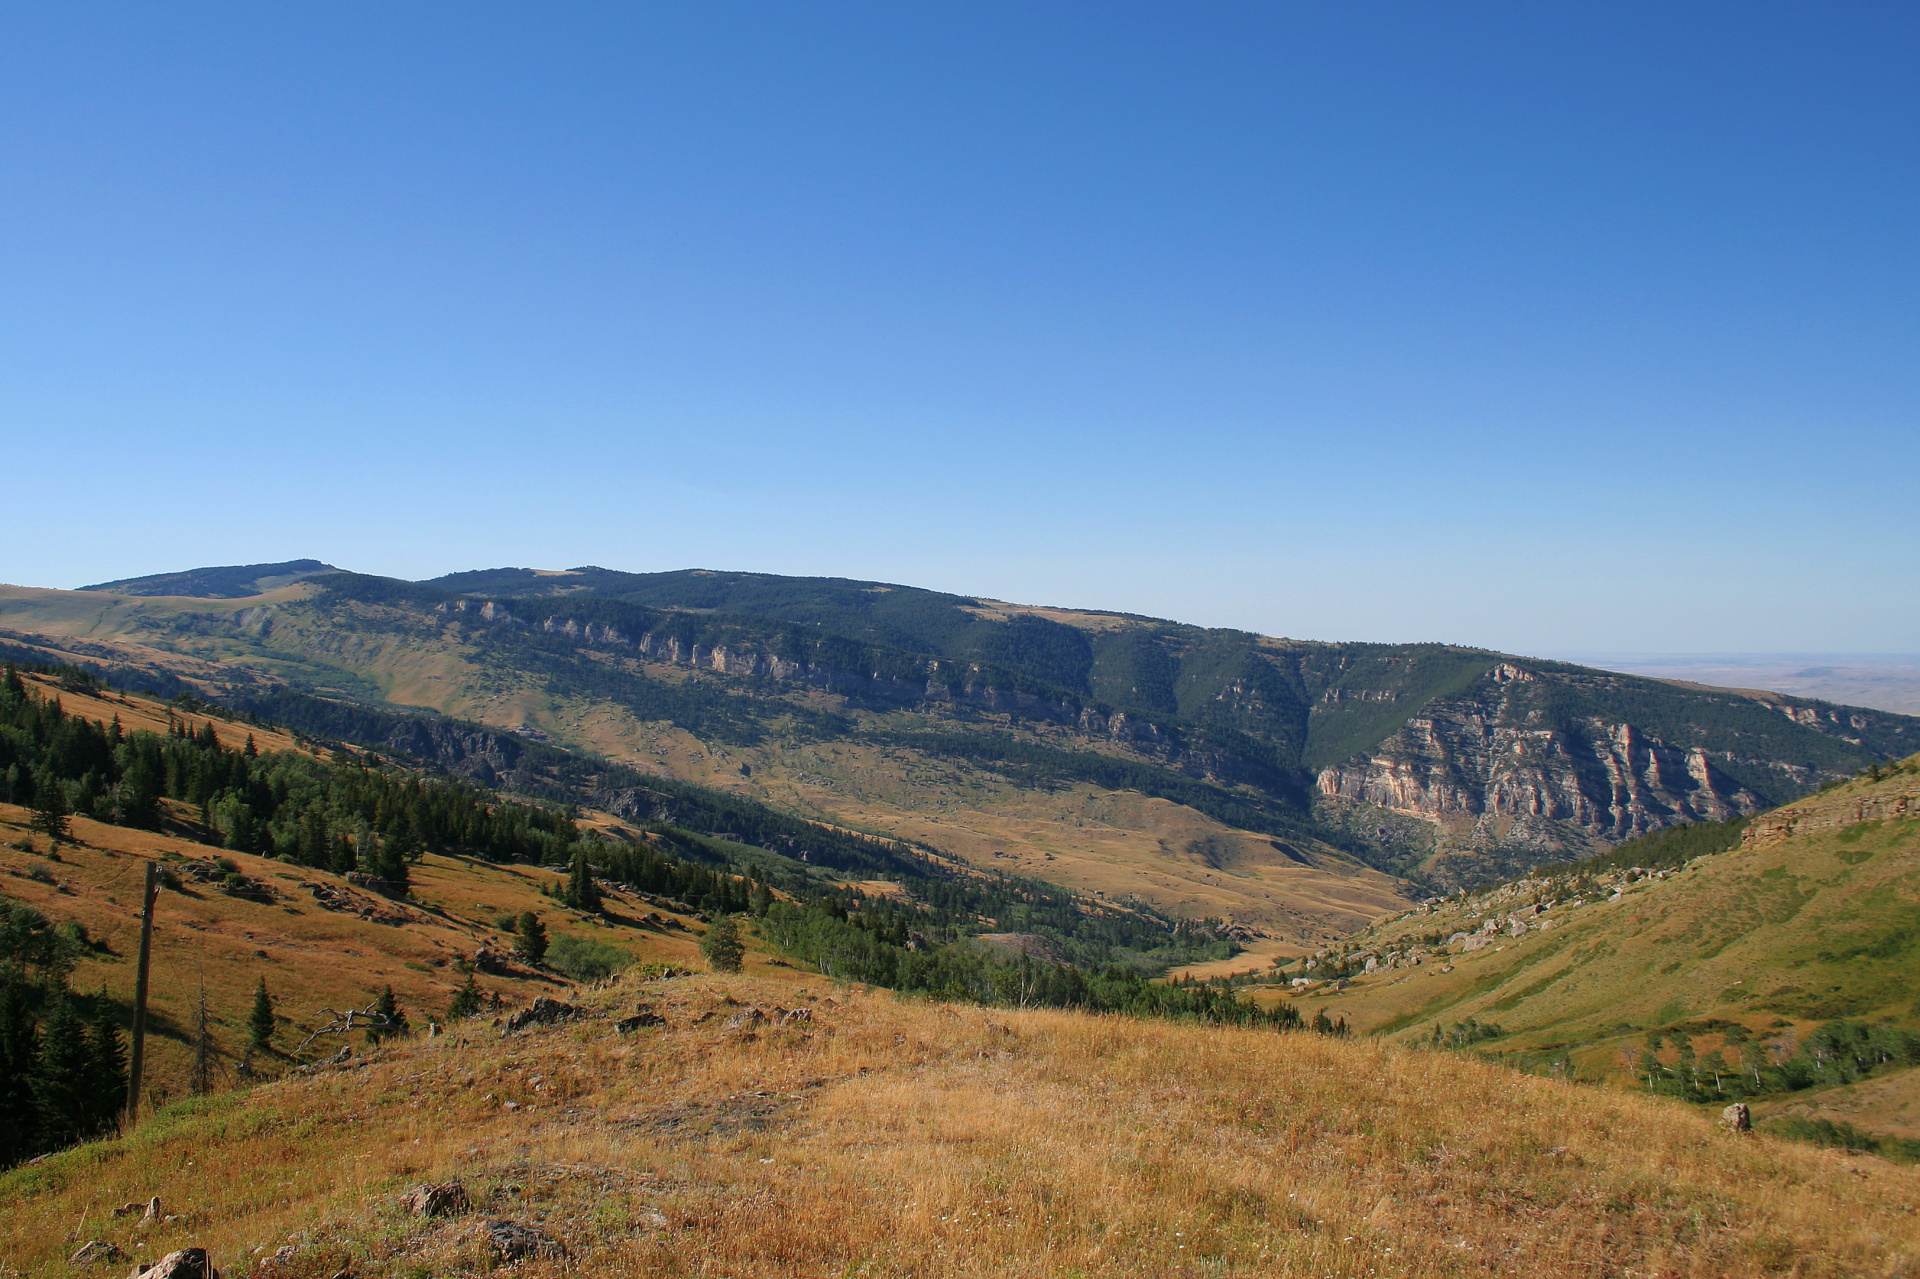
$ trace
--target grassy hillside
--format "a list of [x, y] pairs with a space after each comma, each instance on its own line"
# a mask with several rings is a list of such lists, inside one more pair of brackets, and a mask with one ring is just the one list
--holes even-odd
[[[230, 1085], [248, 1056], [245, 1023], [257, 981], [265, 978], [282, 1022], [274, 1043], [283, 1057], [257, 1057], [251, 1068], [278, 1074], [307, 1035], [333, 1019], [330, 1010], [365, 1007], [388, 984], [413, 1021], [441, 1017], [482, 948], [510, 956], [514, 939], [498, 923], [530, 910], [541, 915], [551, 934], [591, 939], [617, 949], [632, 961], [694, 966], [700, 924], [612, 887], [606, 916], [567, 910], [541, 892], [565, 880], [559, 871], [428, 853], [413, 869], [410, 899], [397, 903], [329, 872], [172, 836], [74, 819], [74, 839], [49, 860], [47, 839], [30, 831], [30, 812], [21, 806], [0, 804], [0, 897], [36, 910], [59, 926], [79, 925], [92, 943], [72, 973], [72, 988], [88, 997], [100, 991], [122, 1013], [131, 1006], [138, 949], [140, 889], [147, 861], [160, 863], [177, 885], [162, 890], [156, 908], [148, 1048], [147, 1090], [161, 1098], [185, 1096], [196, 1007], [203, 983], [212, 1015], [219, 1077]], [[561, 974], [515, 965], [475, 977], [485, 993], [517, 1007], [542, 994], [563, 994], [573, 984]], [[226, 865], [250, 882], [245, 895], [225, 888]], [[675, 926], [647, 925], [648, 918], [672, 919]]]
[[[1920, 1258], [1920, 1172], [1758, 1137], [1736, 1139], [1672, 1102], [1575, 1088], [1449, 1055], [1308, 1036], [1197, 1028], [1059, 1013], [955, 1009], [810, 982], [698, 977], [618, 985], [577, 996], [588, 1017], [507, 1037], [483, 1023], [391, 1045], [348, 1065], [161, 1112], [128, 1138], [88, 1146], [0, 1178], [0, 1249], [20, 1276], [67, 1274], [65, 1256], [91, 1238], [141, 1257], [201, 1245], [227, 1276], [394, 1277], [491, 1271], [482, 1217], [536, 1225], [568, 1250], [568, 1260], [517, 1262], [515, 1273], [960, 1276], [1286, 1275], [1307, 1276], [1876, 1275], [1906, 1273]], [[407, 1217], [396, 1200], [411, 1184], [459, 1178], [475, 1210], [437, 1219]], [[158, 1195], [169, 1218], [145, 1230], [108, 1208]], [[623, 1035], [611, 1023], [639, 1004], [665, 1023]]]
[[[1315, 976], [1349, 975], [1343, 989], [1315, 985], [1302, 1007], [1322, 1007], [1360, 1029], [1408, 1043], [1432, 1038], [1437, 1025], [1450, 1040], [1534, 1066], [1692, 1094], [1702, 1102], [1764, 1096], [1763, 1114], [1842, 1119], [1896, 1137], [1920, 1137], [1914, 1121], [1920, 1078], [1900, 1049], [1868, 1052], [1857, 1066], [1825, 1068], [1852, 1051], [1821, 1028], [1843, 1023], [1897, 1044], [1920, 1018], [1920, 755], [1730, 829], [1715, 852], [1712, 827], [1673, 832], [1580, 865], [1396, 915], [1342, 943], [1319, 963]], [[1698, 1079], [1703, 1064], [1726, 1078], [1684, 1089], [1683, 1073]], [[1348, 957], [1369, 955], [1392, 964], [1365, 974]]]

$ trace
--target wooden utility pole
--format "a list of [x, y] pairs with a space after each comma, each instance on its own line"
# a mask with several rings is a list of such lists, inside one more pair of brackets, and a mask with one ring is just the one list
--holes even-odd
[[143, 1067], [145, 1026], [148, 996], [151, 946], [154, 910], [158, 891], [158, 861], [148, 861], [145, 866], [142, 912], [142, 922], [132, 1026], [132, 1040], [126, 1109], [127, 1124], [130, 1129], [137, 1119]]

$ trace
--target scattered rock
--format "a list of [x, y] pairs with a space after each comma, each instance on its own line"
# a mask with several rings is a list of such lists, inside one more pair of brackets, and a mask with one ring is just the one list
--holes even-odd
[[219, 1279], [219, 1273], [212, 1264], [205, 1248], [193, 1247], [170, 1252], [151, 1265], [136, 1266], [131, 1279]]
[[461, 1214], [470, 1208], [469, 1199], [461, 1182], [454, 1180], [441, 1183], [423, 1183], [414, 1187], [403, 1196], [401, 1204], [412, 1215], [418, 1217], [434, 1217]]
[[129, 1260], [128, 1256], [117, 1246], [109, 1242], [98, 1240], [90, 1240], [69, 1257], [68, 1262], [71, 1267], [83, 1268], [102, 1263], [120, 1263]]
[[147, 1206], [145, 1202], [139, 1201], [133, 1201], [111, 1210], [111, 1215], [116, 1218], [130, 1216], [144, 1212]]
[[781, 1019], [783, 1023], [790, 1024], [804, 1022], [812, 1022], [813, 1012], [812, 1008], [798, 1007], [786, 1012]]
[[726, 1028], [732, 1030], [747, 1029], [764, 1023], [770, 1018], [757, 1007], [750, 1007], [728, 1018], [725, 1024]]
[[583, 1009], [542, 995], [529, 1007], [513, 1014], [507, 1019], [504, 1034], [511, 1034], [532, 1025], [556, 1023], [581, 1016]]
[[507, 975], [513, 970], [513, 965], [506, 955], [483, 946], [476, 953], [471, 961], [472, 968], [489, 975]]
[[165, 1217], [159, 1197], [154, 1196], [146, 1203], [140, 1224], [144, 1225], [163, 1223]]
[[649, 1212], [642, 1215], [640, 1219], [642, 1224], [651, 1228], [660, 1229], [667, 1229], [670, 1223], [666, 1216], [658, 1212]]
[[1733, 1103], [1723, 1109], [1720, 1123], [1733, 1133], [1744, 1133], [1752, 1131], [1750, 1108], [1744, 1103]]
[[616, 1031], [621, 1034], [632, 1033], [644, 1027], [665, 1025], [667, 1020], [644, 1002], [637, 1006], [635, 1015], [616, 1022]]
[[545, 1258], [563, 1258], [568, 1255], [563, 1245], [540, 1227], [502, 1219], [489, 1219], [484, 1222], [483, 1231], [487, 1241], [503, 1260], [512, 1261], [528, 1257]]

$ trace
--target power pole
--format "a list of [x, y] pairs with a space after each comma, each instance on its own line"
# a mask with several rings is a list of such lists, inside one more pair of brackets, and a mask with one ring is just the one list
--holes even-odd
[[142, 923], [132, 1027], [132, 1043], [126, 1108], [128, 1128], [137, 1120], [143, 1067], [145, 1026], [148, 996], [151, 946], [154, 911], [158, 890], [157, 861], [148, 861], [145, 866], [142, 911]]

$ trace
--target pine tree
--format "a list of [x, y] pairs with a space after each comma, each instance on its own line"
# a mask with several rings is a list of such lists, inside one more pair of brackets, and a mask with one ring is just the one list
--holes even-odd
[[715, 972], [737, 972], [741, 970], [744, 954], [744, 945], [740, 937], [738, 924], [733, 915], [721, 915], [709, 928], [700, 943], [701, 954]]
[[399, 1007], [389, 983], [371, 1008], [376, 1020], [366, 1031], [366, 1039], [370, 1045], [379, 1043], [385, 1039], [406, 1034], [410, 1029], [408, 1019]]
[[571, 865], [568, 884], [562, 899], [565, 904], [575, 909], [591, 913], [598, 913], [602, 908], [601, 895], [591, 873], [585, 845], [577, 846]]
[[447, 1018], [450, 1023], [477, 1015], [483, 1006], [482, 993], [474, 976], [469, 973], [464, 984], [456, 991], [449, 1004]]
[[330, 868], [334, 873], [344, 875], [356, 869], [358, 864], [357, 854], [351, 837], [343, 831], [335, 834], [332, 838], [330, 860]]
[[39, 1057], [39, 1029], [30, 1011], [28, 983], [16, 973], [0, 967], [0, 1170], [39, 1153], [39, 1120], [33, 1088]]
[[49, 772], [37, 779], [30, 828], [46, 835], [55, 847], [70, 839], [69, 815], [70, 811], [64, 786]]
[[273, 1053], [271, 1037], [275, 1028], [275, 1018], [273, 1002], [262, 975], [258, 981], [248, 1024], [249, 1028], [250, 1046], [252, 1050], [267, 1054]]
[[372, 873], [390, 886], [389, 890], [404, 896], [410, 883], [407, 865], [407, 859], [409, 830], [402, 834], [378, 839], [374, 848]]
[[749, 899], [749, 906], [755, 916], [764, 917], [770, 909], [775, 899], [770, 887], [762, 880], [756, 878], [753, 883]]
[[32, 1081], [34, 1104], [43, 1147], [56, 1149], [71, 1145], [92, 1135], [88, 1117], [89, 1074], [93, 1056], [83, 1023], [65, 990], [55, 990], [41, 1029], [40, 1049]]
[[104, 986], [96, 999], [95, 1012], [89, 1028], [88, 1117], [90, 1129], [95, 1133], [116, 1130], [125, 1099], [128, 1084], [126, 1046]]
[[537, 965], [543, 960], [548, 948], [548, 938], [543, 923], [535, 913], [528, 911], [521, 915], [517, 924], [516, 948], [523, 958]]

